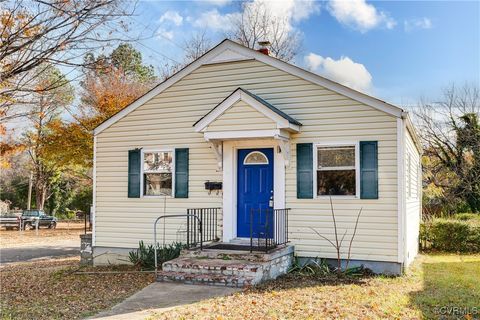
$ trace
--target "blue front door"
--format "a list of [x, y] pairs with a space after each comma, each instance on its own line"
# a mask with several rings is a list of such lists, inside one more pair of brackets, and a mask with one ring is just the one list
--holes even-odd
[[[273, 197], [273, 148], [262, 148], [260, 149], [242, 149], [238, 150], [238, 165], [237, 188], [237, 237], [249, 237], [252, 229], [254, 237], [264, 237], [266, 232], [271, 237], [273, 227], [271, 211], [268, 218], [266, 209], [270, 208], [269, 206], [270, 198]], [[254, 214], [251, 221], [251, 209], [254, 208]]]

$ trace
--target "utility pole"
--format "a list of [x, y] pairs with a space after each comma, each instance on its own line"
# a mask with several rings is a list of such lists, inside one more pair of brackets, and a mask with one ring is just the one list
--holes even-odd
[[28, 196], [27, 210], [30, 210], [31, 208], [31, 199], [32, 193], [33, 177], [33, 173], [34, 172], [30, 171], [29, 183]]

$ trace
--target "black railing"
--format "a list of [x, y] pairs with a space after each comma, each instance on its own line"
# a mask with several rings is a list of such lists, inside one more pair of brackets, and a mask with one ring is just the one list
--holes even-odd
[[291, 209], [271, 209], [273, 208], [256, 209], [252, 208], [250, 212], [250, 252], [261, 250], [262, 251], [268, 252], [276, 247], [288, 243], [288, 214]]
[[204, 243], [217, 241], [219, 240], [217, 228], [218, 222], [218, 215], [221, 208], [196, 208], [194, 209], [187, 209], [187, 228], [186, 232], [187, 248], [203, 247]]

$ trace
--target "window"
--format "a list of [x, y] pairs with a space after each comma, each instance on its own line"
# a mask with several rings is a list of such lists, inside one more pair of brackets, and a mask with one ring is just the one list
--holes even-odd
[[350, 146], [317, 147], [317, 162], [316, 166], [317, 174], [317, 195], [356, 195], [356, 156], [355, 145]]
[[153, 152], [143, 152], [143, 194], [146, 196], [172, 195], [173, 164], [172, 153], [171, 151], [157, 151]]
[[268, 164], [268, 158], [261, 152], [257, 151], [253, 151], [246, 156], [244, 160], [244, 165], [263, 164]]

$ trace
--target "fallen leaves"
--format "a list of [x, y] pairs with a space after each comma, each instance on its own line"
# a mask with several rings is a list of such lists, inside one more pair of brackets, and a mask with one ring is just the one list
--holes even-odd
[[[89, 275], [75, 275], [70, 272], [78, 267], [79, 258], [68, 258], [55, 260], [20, 263], [6, 266], [0, 270], [0, 292], [1, 298], [0, 305], [2, 318], [27, 319], [50, 319], [54, 318], [71, 319], [81, 318], [110, 307], [124, 299], [154, 281], [152, 274], [142, 273], [101, 274]], [[105, 271], [116, 270], [121, 271], [132, 270], [131, 266], [110, 266], [106, 267], [89, 267], [84, 271]]]
[[[151, 319], [216, 319], [220, 317], [226, 319], [420, 319], [426, 315], [431, 305], [422, 305], [414, 298], [419, 291], [424, 296], [429, 296], [431, 291], [422, 291], [424, 261], [421, 256], [410, 274], [400, 277], [368, 277], [360, 279], [338, 279], [334, 276], [321, 278], [313, 276], [301, 276], [290, 274], [280, 278], [226, 297], [209, 299], [195, 304], [175, 308], [161, 314], [157, 314]], [[475, 303], [471, 296], [465, 295], [465, 299], [471, 304]], [[465, 263], [462, 270], [469, 266]], [[449, 301], [448, 299], [436, 300], [441, 301]], [[478, 284], [476, 290], [480, 291]], [[445, 292], [450, 292], [448, 287]], [[480, 267], [480, 259], [477, 262]], [[443, 275], [448, 276], [448, 272]]]

